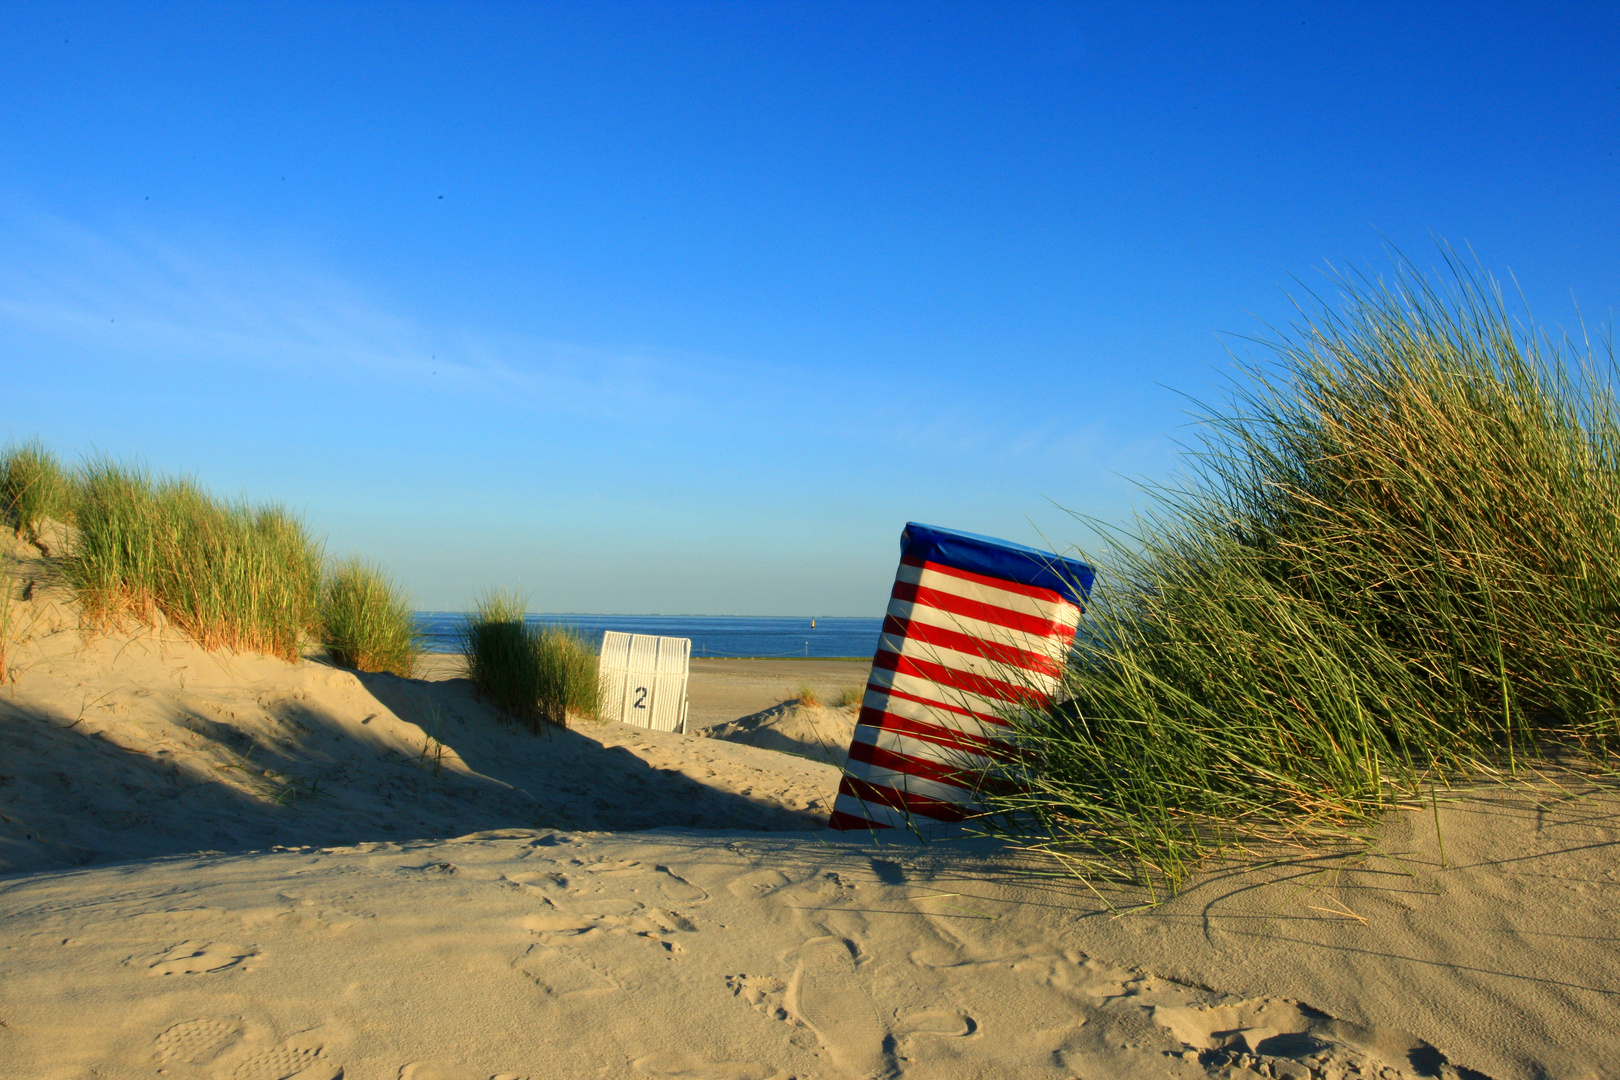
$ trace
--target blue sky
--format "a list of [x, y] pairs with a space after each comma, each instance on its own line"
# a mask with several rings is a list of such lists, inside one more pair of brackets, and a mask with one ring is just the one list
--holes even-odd
[[71, 459], [93, 450], [196, 476], [218, 492], [295, 506], [335, 554], [361, 551], [392, 569], [425, 608], [460, 609], [482, 585], [521, 585], [536, 610], [615, 613], [878, 614], [907, 519], [1060, 547], [1092, 538], [1060, 508], [1125, 521], [1134, 478], [1167, 478], [1187, 430], [1184, 398], [1218, 396], [1229, 339], [1289, 319], [1288, 292], [1322, 285], [1325, 264], [1387, 269], [1386, 243], [1433, 265], [1435, 236], [1472, 248], [1488, 271], [1516, 278], [1540, 322], [1606, 324], [1620, 295], [1620, 9], [1609, 5], [1274, 5], [545, 3], [106, 5], [10, 3], [0, 40], [0, 436], [43, 439]]

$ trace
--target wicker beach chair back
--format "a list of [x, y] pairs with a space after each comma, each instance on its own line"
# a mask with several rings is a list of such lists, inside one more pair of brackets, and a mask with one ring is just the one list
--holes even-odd
[[666, 637], [607, 631], [604, 635], [600, 656], [599, 673], [602, 691], [602, 717], [656, 730], [685, 732], [687, 713], [686, 690], [692, 641], [688, 638]]

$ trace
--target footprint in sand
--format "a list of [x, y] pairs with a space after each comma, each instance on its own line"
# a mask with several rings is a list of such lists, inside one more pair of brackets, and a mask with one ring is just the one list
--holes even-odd
[[237, 1066], [230, 1075], [232, 1080], [341, 1080], [344, 1069], [334, 1063], [321, 1059], [318, 1052], [302, 1049], [279, 1048], [248, 1059]]
[[593, 928], [597, 924], [595, 919], [554, 908], [537, 914], [524, 917], [521, 922], [524, 929], [542, 935], [564, 935], [571, 936], [581, 934]]
[[1274, 1076], [1305, 1077], [1318, 1074], [1403, 1077], [1412, 1075], [1478, 1077], [1482, 1075], [1450, 1064], [1439, 1050], [1414, 1035], [1388, 1028], [1376, 1030], [1339, 1020], [1299, 1002], [1280, 998], [1259, 998], [1199, 1006], [1151, 1008], [1152, 1018], [1212, 1072], [1228, 1065], [1245, 1066], [1252, 1061], [1269, 1061]]
[[526, 893], [547, 898], [551, 896], [572, 896], [576, 897], [585, 895], [585, 890], [576, 886], [576, 882], [563, 873], [553, 872], [526, 872], [513, 874], [503, 874], [501, 880], [504, 885]]
[[903, 1037], [964, 1037], [972, 1034], [977, 1028], [977, 1022], [966, 1013], [956, 1009], [933, 1007], [903, 1009], [897, 1015], [897, 1033]]
[[243, 1032], [240, 1023], [234, 1020], [215, 1018], [199, 1018], [176, 1023], [158, 1036], [155, 1043], [156, 1054], [159, 1064], [183, 1063], [194, 1065], [205, 1065], [238, 1040]]
[[312, 1031], [288, 1039], [276, 1047], [243, 1060], [229, 1074], [230, 1080], [343, 1080], [344, 1068], [329, 1057], [319, 1036]]
[[513, 964], [514, 968], [532, 980], [550, 996], [560, 997], [606, 993], [620, 988], [615, 983], [579, 959], [562, 950], [537, 944], [530, 946]]
[[853, 947], [847, 941], [833, 936], [808, 940], [800, 949], [800, 960], [789, 984], [788, 1007], [793, 1014], [812, 1030], [835, 1063], [848, 1072], [863, 1078], [891, 1073], [886, 1046], [889, 1036], [855, 972]]
[[[543, 896], [579, 899], [603, 891], [600, 882], [629, 880], [651, 886], [672, 904], [691, 906], [703, 903], [711, 898], [707, 891], [661, 864], [649, 867], [637, 861], [621, 860], [586, 863], [580, 860], [571, 860], [569, 872], [547, 871], [503, 875], [503, 882], [522, 891]], [[632, 892], [640, 892], [640, 888], [632, 888]]]
[[750, 1062], [711, 1062], [677, 1053], [659, 1053], [640, 1058], [633, 1062], [633, 1067], [642, 1075], [659, 1078], [679, 1078], [683, 1080], [769, 1080], [779, 1074], [770, 1067]]
[[173, 947], [150, 966], [149, 973], [153, 975], [198, 974], [222, 971], [233, 968], [259, 955], [256, 950], [223, 943], [202, 943], [187, 941]]
[[433, 1062], [414, 1062], [402, 1066], [398, 1074], [398, 1080], [531, 1080], [527, 1075], [502, 1072], [493, 1073], [487, 1069], [480, 1069], [462, 1065]]
[[762, 1015], [775, 1020], [787, 1020], [790, 1016], [782, 1004], [783, 994], [787, 987], [783, 982], [773, 976], [738, 974], [725, 977], [727, 986], [736, 997], [740, 997]]
[[682, 954], [685, 948], [673, 937], [682, 934], [697, 932], [697, 925], [678, 911], [648, 907], [638, 901], [602, 899], [590, 905], [591, 910], [567, 911], [550, 901], [548, 910], [523, 918], [522, 927], [538, 936], [542, 945], [559, 946], [575, 938], [575, 944], [618, 938], [639, 938], [655, 944], [671, 956]]
[[762, 869], [737, 877], [728, 884], [728, 891], [740, 898], [762, 898], [782, 888], [790, 883], [790, 879], [779, 871], [772, 869]]
[[638, 861], [630, 860], [606, 860], [590, 863], [574, 859], [572, 864], [579, 869], [575, 879], [586, 877], [608, 880], [630, 879], [652, 877], [651, 884], [673, 902], [688, 905], [701, 903], [710, 899], [707, 891], [677, 874], [666, 865], [656, 864], [650, 867]]
[[686, 905], [696, 905], [707, 901], [710, 897], [706, 890], [677, 874], [665, 865], [655, 865], [653, 869], [659, 889], [671, 902]]

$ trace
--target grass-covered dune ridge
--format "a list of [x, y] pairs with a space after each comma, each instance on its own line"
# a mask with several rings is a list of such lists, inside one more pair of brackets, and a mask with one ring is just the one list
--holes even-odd
[[[55, 560], [90, 626], [108, 629], [129, 618], [150, 623], [160, 614], [206, 648], [250, 649], [296, 662], [307, 645], [322, 643], [339, 666], [410, 676], [421, 651], [421, 637], [406, 594], [383, 568], [358, 556], [332, 562], [301, 519], [280, 506], [220, 500], [189, 479], [158, 476], [99, 456], [70, 471], [41, 443], [30, 442], [0, 451], [0, 512], [17, 534], [41, 544], [40, 530], [48, 521], [71, 522], [71, 541]], [[597, 654], [581, 636], [565, 629], [532, 627], [525, 622], [523, 601], [516, 593], [491, 592], [480, 600], [466, 627], [462, 651], [475, 686], [502, 712], [540, 730], [541, 723], [566, 724], [569, 715], [597, 716]], [[0, 673], [4, 666], [13, 583], [5, 582], [0, 598]]]
[[1250, 366], [1224, 408], [1208, 410], [1186, 483], [1146, 490], [1154, 509], [1101, 560], [1090, 625], [1068, 670], [1063, 702], [1041, 718], [1014, 721], [1035, 757], [1025, 794], [991, 796], [992, 811], [1012, 813], [1051, 849], [1124, 860], [1135, 873], [1176, 883], [1195, 859], [1256, 837], [1352, 840], [1361, 824], [1394, 802], [1442, 784], [1559, 757], [1606, 770], [1620, 744], [1620, 430], [1612, 357], [1554, 342], [1512, 318], [1497, 286], [1453, 261], [1442, 285], [1433, 285], [1404, 263], [1391, 283], [1341, 278], [1342, 304], [1305, 310], [1299, 325], [1268, 342], [1273, 362]]
[[75, 514], [77, 534], [64, 569], [90, 620], [108, 620], [127, 615], [148, 619], [156, 608], [206, 647], [250, 649], [295, 660], [301, 643], [320, 626], [320, 586], [323, 554], [300, 520], [279, 507], [223, 503], [185, 479], [155, 479], [144, 472], [100, 459], [87, 464], [79, 478]]
[[332, 566], [302, 520], [282, 507], [221, 500], [186, 478], [154, 477], [148, 471], [97, 457], [70, 471], [39, 443], [27, 443], [0, 454], [0, 493], [8, 523], [21, 535], [34, 536], [45, 519], [72, 522], [72, 542], [60, 559], [60, 568], [90, 624], [107, 626], [127, 618], [150, 622], [158, 612], [205, 647], [257, 651], [295, 661], [306, 643], [330, 643], [335, 660], [346, 666], [408, 674], [418, 648], [417, 635], [405, 597], [381, 569], [356, 559]]

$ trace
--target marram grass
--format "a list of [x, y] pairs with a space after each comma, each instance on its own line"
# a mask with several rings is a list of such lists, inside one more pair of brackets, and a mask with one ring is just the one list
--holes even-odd
[[305, 637], [319, 624], [322, 553], [301, 522], [281, 507], [222, 502], [185, 479], [155, 479], [143, 471], [100, 459], [87, 464], [78, 480], [75, 516], [78, 532], [63, 568], [91, 622], [115, 620], [126, 615], [148, 620], [156, 610], [206, 647], [254, 650], [296, 660]]
[[[1448, 285], [1434, 288], [1404, 264], [1392, 285], [1345, 281], [1342, 307], [1309, 312], [1291, 334], [1269, 343], [1276, 362], [1251, 368], [1226, 408], [1209, 414], [1185, 484], [1146, 492], [1155, 506], [1131, 535], [1114, 534], [1058, 701], [1040, 716], [1009, 717], [1031, 757], [1009, 777], [983, 776], [989, 822], [1095, 873], [1115, 871], [1175, 888], [1202, 858], [1275, 840], [1356, 844], [1377, 814], [1444, 785], [1557, 757], [1604, 769], [1620, 747], [1620, 412], [1613, 392], [1614, 358], [1553, 344], [1511, 319], [1498, 290], [1453, 263]], [[1001, 779], [1021, 780], [1022, 792], [997, 787]]]
[[73, 479], [53, 453], [37, 440], [10, 446], [0, 453], [0, 512], [16, 533], [32, 539], [37, 537], [40, 524], [47, 518], [70, 523], [74, 516], [74, 500]]
[[524, 622], [524, 604], [520, 595], [492, 590], [479, 597], [462, 630], [460, 645], [467, 674], [479, 695], [501, 713], [534, 724], [539, 690], [539, 675], [529, 643], [530, 636]]
[[479, 598], [462, 632], [461, 649], [466, 669], [480, 696], [501, 712], [539, 731], [543, 723], [565, 726], [570, 712], [593, 719], [599, 712], [598, 656], [578, 634], [563, 628], [534, 626], [526, 623], [524, 598], [513, 592], [492, 589]]
[[565, 724], [570, 713], [589, 719], [598, 719], [600, 704], [599, 655], [577, 631], [564, 627], [542, 627], [535, 633], [535, 646], [541, 672], [538, 708], [541, 717], [552, 723]]
[[[100, 458], [69, 472], [43, 444], [30, 442], [0, 451], [0, 512], [19, 535], [37, 536], [40, 523], [50, 518], [78, 526], [62, 568], [91, 624], [109, 624], [129, 615], [149, 622], [158, 611], [204, 646], [256, 650], [296, 661], [303, 645], [317, 638], [326, 642], [335, 660], [345, 666], [409, 675], [419, 651], [419, 639], [405, 594], [380, 568], [356, 558], [326, 568], [322, 550], [299, 519], [276, 505], [255, 506], [218, 500], [187, 479], [155, 478], [144, 470]], [[0, 605], [0, 636], [10, 609]]]
[[866, 690], [864, 683], [842, 687], [833, 701], [834, 707], [842, 708], [847, 707], [858, 707], [863, 703]]
[[321, 618], [323, 639], [335, 663], [361, 671], [383, 671], [409, 678], [421, 651], [421, 635], [415, 624], [410, 604], [403, 590], [379, 567], [355, 556], [332, 567], [323, 582]]

